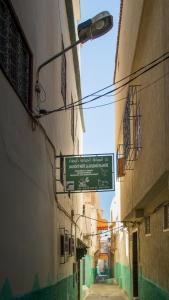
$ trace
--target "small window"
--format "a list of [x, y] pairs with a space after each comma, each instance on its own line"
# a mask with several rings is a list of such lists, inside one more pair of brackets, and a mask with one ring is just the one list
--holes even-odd
[[60, 236], [60, 256], [64, 256], [65, 254], [65, 237], [62, 233]]
[[10, 83], [19, 97], [27, 108], [31, 109], [31, 89], [32, 67], [32, 56], [16, 16], [8, 0], [0, 0], [0, 67]]
[[[62, 56], [61, 67], [61, 92], [63, 99], [63, 101], [66, 108], [66, 57], [65, 52]], [[62, 42], [62, 51], [64, 48], [63, 39]]]
[[69, 256], [75, 255], [74, 254], [74, 238], [75, 237], [71, 236], [69, 238]]
[[63, 158], [62, 154], [60, 154], [60, 181], [63, 186], [64, 184], [64, 156]]
[[68, 233], [65, 233], [65, 251], [68, 255], [69, 251], [69, 237]]
[[149, 216], [145, 218], [145, 234], [147, 235], [151, 234], [150, 228], [151, 230], [150, 225], [150, 216]]
[[164, 206], [164, 230], [169, 229], [169, 202], [168, 204]]

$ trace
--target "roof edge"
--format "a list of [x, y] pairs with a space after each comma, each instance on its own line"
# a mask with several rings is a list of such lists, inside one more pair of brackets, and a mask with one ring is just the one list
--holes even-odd
[[119, 21], [118, 28], [117, 43], [116, 51], [115, 60], [115, 65], [114, 74], [113, 83], [115, 83], [116, 72], [117, 68], [117, 64], [118, 52], [119, 48], [120, 34], [121, 24], [122, 18], [123, 2], [125, 0], [121, 0], [120, 6], [120, 10]]

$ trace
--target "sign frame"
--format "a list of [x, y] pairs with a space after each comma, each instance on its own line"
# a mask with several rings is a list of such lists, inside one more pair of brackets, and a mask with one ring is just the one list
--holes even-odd
[[[56, 194], [62, 194], [79, 193], [83, 193], [100, 192], [111, 192], [115, 191], [115, 175], [114, 158], [114, 153], [103, 153], [99, 154], [92, 154], [74, 155], [68, 155], [56, 156], [56, 159], [60, 159], [62, 157], [64, 160], [64, 191], [60, 192], [57, 191]], [[66, 168], [65, 159], [68, 158], [89, 158], [87, 157], [94, 158], [105, 157], [107, 156], [112, 157], [112, 173], [111, 171], [112, 179], [112, 188], [105, 189], [107, 188], [101, 189], [93, 189], [89, 190], [85, 189], [71, 190], [66, 190]]]

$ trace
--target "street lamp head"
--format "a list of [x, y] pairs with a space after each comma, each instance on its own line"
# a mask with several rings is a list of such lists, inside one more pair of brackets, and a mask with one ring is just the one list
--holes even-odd
[[78, 33], [79, 39], [81, 43], [84, 43], [91, 39], [95, 39], [103, 35], [109, 31], [113, 26], [113, 18], [111, 14], [110, 16], [110, 13], [106, 11], [100, 13], [91, 19], [88, 20], [78, 25]]

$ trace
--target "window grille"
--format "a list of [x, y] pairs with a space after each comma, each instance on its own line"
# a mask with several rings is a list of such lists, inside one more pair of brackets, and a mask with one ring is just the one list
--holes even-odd
[[150, 216], [149, 216], [145, 218], [145, 233], [146, 235], [151, 233], [151, 232], [150, 228], [151, 230], [150, 225]]
[[68, 231], [64, 228], [59, 228], [60, 234], [60, 263], [62, 264], [66, 263], [68, 259], [69, 249], [69, 236]]
[[169, 229], [169, 202], [168, 204], [164, 206], [164, 230]]
[[74, 254], [74, 237], [71, 235], [69, 235], [69, 256], [75, 255]]
[[[63, 101], [66, 108], [66, 57], [65, 52], [62, 56], [61, 69], [61, 92], [63, 99]], [[62, 39], [62, 50], [64, 50], [64, 46], [63, 41]]]
[[125, 170], [132, 170], [134, 167], [133, 163], [138, 157], [139, 152], [141, 149], [141, 114], [140, 101], [138, 91], [138, 86], [133, 85], [129, 87], [127, 96], [126, 103], [123, 120], [123, 144], [119, 144], [117, 150], [117, 178], [125, 176]]
[[60, 256], [62, 256], [62, 258], [65, 254], [65, 237], [62, 233], [60, 236]]
[[12, 9], [9, 4], [7, 0], [0, 0], [0, 66], [2, 70], [15, 90], [18, 95], [26, 106], [31, 109], [30, 104], [31, 74], [31, 68], [32, 56], [21, 30]]
[[123, 139], [124, 145], [123, 143], [124, 151], [124, 155], [125, 161], [128, 157], [131, 144], [131, 139], [130, 130], [131, 132], [130, 123], [130, 98], [128, 93], [127, 98], [125, 110], [123, 122]]
[[69, 236], [66, 230], [65, 235], [65, 251], [67, 255], [69, 252]]

